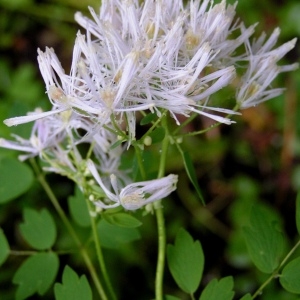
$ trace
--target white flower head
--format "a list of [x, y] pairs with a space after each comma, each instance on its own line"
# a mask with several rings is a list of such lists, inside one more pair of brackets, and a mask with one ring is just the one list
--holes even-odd
[[[112, 144], [100, 130], [108, 130], [117, 135], [121, 132], [129, 147], [136, 138], [137, 113], [148, 110], [160, 117], [163, 110], [168, 111], [179, 126], [182, 119], [177, 115], [188, 117], [195, 113], [222, 123], [229, 124], [233, 123], [229, 116], [238, 113], [228, 103], [221, 107], [212, 99], [217, 92], [232, 85], [236, 90], [235, 97], [239, 108], [243, 109], [252, 106], [281, 94], [283, 89], [270, 87], [273, 80], [280, 73], [297, 69], [297, 64], [278, 66], [278, 61], [295, 46], [296, 38], [274, 49], [281, 30], [275, 29], [269, 38], [263, 33], [257, 40], [249, 41], [255, 30], [255, 24], [247, 28], [243, 23], [235, 19], [235, 10], [237, 3], [233, 5], [227, 4], [225, 0], [215, 4], [213, 0], [190, 0], [186, 6], [183, 0], [144, 0], [103, 0], [98, 14], [90, 7], [92, 20], [76, 12], [75, 19], [86, 31], [85, 35], [78, 32], [74, 45], [72, 62], [69, 74], [65, 73], [59, 60], [52, 48], [47, 48], [44, 52], [38, 49], [38, 62], [52, 109], [45, 112], [32, 112], [24, 116], [7, 119], [3, 122], [9, 126], [45, 119], [45, 124], [66, 115], [70, 116], [66, 121], [50, 127], [51, 138], [66, 129], [74, 134], [72, 141], [76, 145], [81, 142], [96, 143], [95, 154], [99, 151], [102, 160]], [[1, 139], [0, 146], [29, 152], [35, 155], [42, 149], [48, 146], [48, 140], [39, 137], [38, 142], [33, 138], [28, 142], [20, 139], [16, 144]], [[113, 167], [118, 166], [118, 160], [111, 156]], [[239, 84], [236, 89], [236, 83], [239, 79]], [[69, 143], [65, 137], [65, 144]]]
[[121, 189], [114, 174], [110, 175], [111, 186], [114, 192], [114, 193], [108, 188], [104, 184], [100, 177], [95, 165], [90, 159], [87, 163], [88, 168], [103, 191], [107, 197], [106, 202], [110, 203], [105, 203], [100, 200], [93, 202], [97, 205], [105, 209], [110, 208], [116, 207], [121, 205], [127, 210], [136, 210], [144, 206], [149, 203], [162, 199], [166, 197], [175, 190], [178, 179], [178, 175], [171, 174], [163, 178], [129, 184], [122, 188]]

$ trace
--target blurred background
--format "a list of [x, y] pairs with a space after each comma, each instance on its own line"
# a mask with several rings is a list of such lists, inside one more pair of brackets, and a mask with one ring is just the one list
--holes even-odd
[[[237, 296], [255, 289], [257, 280], [264, 280], [263, 276], [255, 271], [247, 255], [241, 234], [241, 227], [251, 206], [256, 203], [266, 206], [272, 213], [277, 215], [286, 232], [287, 246], [290, 248], [298, 238], [295, 223], [295, 196], [300, 187], [300, 108], [299, 104], [300, 86], [300, 70], [283, 74], [272, 84], [277, 87], [286, 87], [286, 91], [283, 95], [258, 106], [244, 111], [241, 116], [235, 118], [237, 124], [219, 127], [202, 136], [188, 140], [186, 146], [190, 151], [207, 205], [203, 207], [182, 174], [176, 196], [172, 200], [165, 203], [168, 236], [171, 243], [178, 228], [183, 226], [202, 243], [206, 259], [204, 284], [214, 277], [234, 275]], [[13, 0], [0, 0], [0, 137], [9, 138], [12, 133], [25, 137], [29, 136], [32, 124], [8, 128], [1, 122], [7, 118], [25, 114], [36, 107], [49, 108], [48, 100], [37, 62], [37, 48], [53, 47], [68, 74], [70, 67], [73, 45], [77, 30], [84, 32], [74, 21], [74, 13], [79, 10], [89, 16], [87, 5], [98, 9], [100, 2], [95, 0], [59, 0], [55, 1]], [[151, 216], [145, 216], [140, 240], [125, 245], [117, 251], [108, 246], [105, 253], [108, 258], [111, 273], [120, 286], [120, 299], [151, 299], [153, 295], [153, 279], [156, 257], [155, 222]], [[259, 21], [256, 32], [256, 38], [263, 31], [270, 34], [276, 26], [281, 28], [280, 44], [300, 35], [300, 4], [298, 0], [240, 0], [237, 6], [237, 15], [248, 26]], [[40, 187], [35, 183], [31, 191], [14, 201], [0, 206], [0, 225], [4, 230], [13, 248], [21, 250], [26, 248], [18, 233], [18, 225], [22, 219], [22, 208], [27, 206], [34, 207], [50, 206]], [[13, 257], [0, 269], [0, 299], [13, 299], [15, 287], [10, 280], [23, 258]], [[49, 180], [53, 185], [55, 191], [63, 206], [68, 196], [73, 193], [73, 184], [60, 176], [50, 175]], [[286, 294], [273, 282], [260, 299], [300, 299]], [[282, 61], [282, 65], [299, 61], [300, 47], [299, 40], [296, 46]], [[167, 271], [166, 278], [166, 291], [184, 299]], [[17, 152], [0, 149], [0, 159], [9, 156], [17, 156]], [[183, 173], [182, 165], [170, 165], [168, 169]], [[42, 299], [52, 299], [51, 291]], [[201, 120], [203, 126], [207, 125], [205, 120]], [[82, 265], [73, 258], [77, 262], [79, 270]], [[31, 299], [39, 299], [37, 295]]]

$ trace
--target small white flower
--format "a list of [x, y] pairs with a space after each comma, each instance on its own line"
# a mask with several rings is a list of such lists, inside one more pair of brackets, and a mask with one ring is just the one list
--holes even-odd
[[266, 35], [262, 34], [258, 40], [254, 41], [252, 45], [250, 45], [249, 40], [246, 45], [249, 55], [247, 58], [249, 65], [247, 70], [242, 79], [240, 88], [237, 91], [236, 95], [237, 101], [242, 109], [250, 107], [280, 95], [285, 90], [281, 88], [269, 88], [272, 82], [279, 73], [291, 71], [297, 69], [298, 65], [297, 63], [290, 65], [278, 66], [277, 63], [287, 52], [294, 48], [296, 42], [296, 38], [286, 43], [275, 49], [271, 50], [275, 44], [279, 35], [279, 29], [275, 29], [273, 33], [268, 40], [264, 43]]
[[90, 159], [87, 163], [88, 168], [101, 188], [105, 194], [109, 203], [105, 203], [100, 200], [93, 202], [97, 205], [105, 209], [110, 208], [116, 207], [121, 205], [128, 210], [136, 210], [140, 208], [149, 203], [162, 199], [166, 197], [172, 192], [176, 189], [178, 177], [177, 175], [171, 174], [165, 177], [158, 179], [140, 182], [129, 184], [123, 188], [120, 188], [119, 184], [115, 175], [111, 173], [110, 178], [111, 186], [114, 192], [114, 193], [108, 188], [104, 184], [93, 162]]
[[[64, 119], [65, 117], [69, 118], [69, 116], [64, 115], [62, 111], [60, 114], [48, 114], [46, 118], [36, 120], [33, 126], [31, 133], [30, 138], [27, 140], [16, 135], [13, 135], [16, 141], [12, 141], [1, 139], [0, 143], [0, 147], [2, 147], [20, 151], [28, 153], [29, 154], [20, 156], [20, 159], [23, 160], [33, 156], [40, 155], [44, 151], [59, 144], [65, 137], [66, 133], [65, 129], [69, 123], [69, 119], [65, 122]], [[43, 115], [42, 109], [35, 109], [37, 110], [33, 113], [28, 116]]]

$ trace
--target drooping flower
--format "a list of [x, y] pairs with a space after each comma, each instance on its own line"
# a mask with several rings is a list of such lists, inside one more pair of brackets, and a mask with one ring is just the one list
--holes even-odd
[[[94, 204], [104, 209], [122, 206], [127, 210], [136, 210], [144, 206], [149, 203], [160, 200], [168, 196], [172, 192], [176, 189], [178, 177], [177, 175], [171, 174], [165, 177], [158, 179], [133, 183], [129, 184], [124, 187], [121, 187], [117, 177], [113, 174], [110, 175], [110, 182], [111, 188], [106, 186], [103, 182], [98, 172], [94, 163], [90, 159], [87, 163], [87, 166], [93, 176], [103, 191], [105, 195], [105, 200], [98, 199], [94, 199]], [[111, 190], [112, 187], [113, 193]]]

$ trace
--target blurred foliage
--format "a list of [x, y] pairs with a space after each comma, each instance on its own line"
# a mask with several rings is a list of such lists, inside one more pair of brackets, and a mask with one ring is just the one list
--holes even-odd
[[[190, 186], [177, 153], [170, 151], [171, 160], [168, 171], [179, 172], [180, 178], [177, 197], [164, 203], [168, 236], [172, 242], [180, 226], [187, 228], [194, 238], [201, 241], [206, 259], [205, 263], [203, 283], [209, 282], [212, 277], [233, 276], [238, 297], [257, 288], [257, 282], [262, 282], [266, 279], [265, 275], [257, 272], [250, 260], [242, 234], [242, 228], [248, 221], [251, 207], [259, 202], [264, 204], [277, 216], [286, 232], [286, 245], [293, 245], [297, 236], [294, 214], [295, 210], [295, 196], [300, 187], [300, 111], [298, 98], [300, 94], [300, 71], [282, 75], [274, 84], [286, 86], [287, 91], [281, 96], [255, 108], [244, 111], [241, 117], [236, 118], [237, 124], [217, 128], [200, 137], [187, 139], [185, 145], [185, 150], [189, 151], [207, 206], [203, 206]], [[44, 84], [38, 70], [36, 55], [36, 48], [53, 47], [66, 70], [70, 67], [73, 45], [76, 33], [81, 28], [73, 22], [74, 11], [81, 10], [88, 15], [87, 5], [98, 7], [101, 2], [94, 0], [77, 1], [73, 0], [39, 1], [28, 0], [0, 0], [0, 136], [8, 139], [12, 132], [27, 138], [30, 133], [31, 123], [9, 129], [1, 122], [6, 118], [23, 114], [37, 107], [47, 108], [49, 104], [44, 89]], [[153, 294], [153, 279], [156, 255], [156, 226], [151, 215], [142, 217], [139, 212], [134, 215], [144, 222], [141, 228], [141, 240], [137, 242], [138, 234], [127, 238], [133, 242], [124, 244], [116, 250], [109, 249], [105, 251], [111, 277], [121, 284], [119, 291], [120, 299], [150, 299]], [[237, 14], [246, 25], [258, 22], [257, 32], [266, 31], [269, 35], [276, 26], [282, 28], [281, 43], [300, 35], [300, 5], [298, 0], [240, 0], [237, 6]], [[32, 207], [52, 209], [39, 185], [35, 182], [30, 190], [13, 202], [1, 206], [0, 215], [0, 224], [7, 236], [12, 249], [31, 249], [20, 236], [19, 227], [22, 219], [21, 214], [24, 207]], [[2, 267], [0, 274], [0, 298], [4, 300], [13, 299], [17, 287], [11, 283], [11, 279], [24, 258], [12, 255]], [[67, 209], [67, 198], [73, 194], [73, 185], [68, 180], [52, 175], [48, 178], [63, 206]], [[283, 300], [299, 298], [281, 290], [277, 282], [273, 282], [259, 298], [264, 300], [273, 299]], [[72, 243], [67, 235], [63, 233], [62, 226], [58, 220], [58, 249], [68, 249]], [[166, 279], [166, 292], [185, 299], [168, 273]], [[60, 257], [65, 263], [72, 262], [82, 275], [84, 268], [76, 253], [69, 258]], [[300, 48], [298, 43], [297, 47], [284, 59], [291, 63], [299, 60]], [[16, 152], [0, 149], [0, 159], [7, 156], [15, 156]], [[207, 120], [197, 119], [194, 126], [198, 128], [200, 124], [208, 126]], [[78, 226], [78, 234], [85, 238], [87, 230]], [[48, 293], [44, 298], [52, 299], [53, 295]], [[108, 239], [107, 244], [111, 246], [112, 241]], [[109, 226], [104, 223], [99, 226]], [[62, 269], [59, 274], [61, 279]]]

